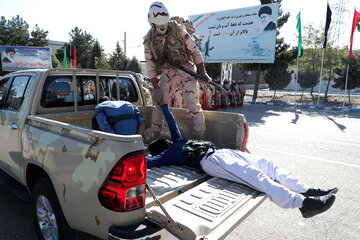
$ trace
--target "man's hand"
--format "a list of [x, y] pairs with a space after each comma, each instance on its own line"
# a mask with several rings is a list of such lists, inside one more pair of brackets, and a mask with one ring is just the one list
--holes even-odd
[[152, 78], [148, 80], [152, 83], [152, 85], [154, 88], [155, 89], [159, 88], [159, 84], [160, 78], [158, 77], [154, 77], [156, 78]]
[[155, 86], [153, 92], [152, 97], [153, 101], [159, 105], [160, 105], [161, 101], [162, 103], [163, 95], [162, 91], [159, 87], [155, 88]]
[[198, 72], [203, 75], [203, 76], [207, 78], [207, 82], [211, 82], [212, 81], [211, 77], [207, 74], [204, 63], [200, 63], [196, 65]]

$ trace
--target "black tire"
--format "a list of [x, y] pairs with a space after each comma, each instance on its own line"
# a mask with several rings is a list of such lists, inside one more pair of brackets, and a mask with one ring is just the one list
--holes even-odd
[[[39, 239], [44, 240], [64, 240], [73, 239], [74, 234], [72, 229], [68, 225], [63, 214], [61, 207], [54, 188], [51, 182], [48, 178], [41, 178], [35, 185], [32, 192], [32, 196], [31, 205], [34, 223], [37, 234]], [[40, 225], [43, 226], [41, 231]]]

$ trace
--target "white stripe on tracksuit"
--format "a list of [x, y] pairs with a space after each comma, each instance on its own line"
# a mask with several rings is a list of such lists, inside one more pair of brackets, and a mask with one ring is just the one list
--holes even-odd
[[282, 208], [300, 208], [305, 198], [303, 195], [299, 194], [307, 191], [309, 187], [297, 179], [287, 171], [278, 167], [275, 163], [270, 160], [262, 158], [258, 158], [254, 156], [237, 150], [227, 149], [216, 149], [215, 152], [206, 158], [206, 154], [200, 163], [204, 171], [209, 175], [225, 179], [243, 184], [265, 193], [269, 196], [270, 200]]

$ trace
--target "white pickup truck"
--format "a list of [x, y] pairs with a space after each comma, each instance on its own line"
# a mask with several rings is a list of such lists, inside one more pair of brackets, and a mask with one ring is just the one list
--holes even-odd
[[[0, 81], [0, 167], [25, 187], [32, 196], [31, 205], [35, 226], [39, 239], [73, 239], [74, 232], [83, 232], [101, 239], [126, 239], [143, 238], [163, 228], [180, 239], [221, 239], [227, 235], [259, 205], [266, 199], [266, 195], [242, 185], [212, 177], [185, 166], [170, 166], [146, 170], [145, 147], [149, 140], [152, 106], [146, 106], [139, 80], [136, 74], [128, 72], [75, 69], [51, 69], [19, 71], [3, 76]], [[116, 135], [90, 129], [96, 103], [102, 95], [131, 102], [139, 107], [146, 120], [146, 130], [144, 135]], [[206, 139], [215, 143], [219, 149], [223, 147], [245, 149], [248, 133], [248, 128], [244, 116], [239, 114], [210, 111], [205, 111], [207, 132]], [[192, 138], [192, 122], [189, 113], [183, 109], [172, 109], [184, 138]], [[146, 183], [151, 187], [152, 191], [146, 189]], [[165, 137], [169, 133], [165, 126]]]

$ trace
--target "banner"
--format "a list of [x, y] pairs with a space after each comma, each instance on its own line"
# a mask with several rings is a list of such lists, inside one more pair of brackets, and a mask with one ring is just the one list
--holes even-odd
[[301, 17], [300, 13], [302, 12], [299, 12], [299, 13], [296, 18], [297, 18], [297, 23], [296, 27], [299, 35], [298, 38], [298, 57], [302, 56], [301, 55], [302, 41], [301, 25]]
[[330, 26], [331, 20], [332, 12], [329, 6], [329, 4], [327, 4], [327, 8], [326, 21], [325, 28], [324, 41], [323, 46], [324, 50], [326, 48], [327, 40], [328, 31]]
[[50, 48], [38, 47], [31, 47], [9, 46], [0, 46], [2, 65], [2, 71], [15, 71], [20, 70], [45, 68], [46, 69], [52, 67], [51, 60], [51, 55]]
[[194, 24], [196, 30], [195, 34], [199, 40], [195, 41], [199, 48], [206, 63], [220, 63], [224, 62], [241, 63], [273, 63], [275, 56], [275, 48], [277, 29], [276, 25], [278, 16], [278, 3], [245, 8], [216, 12], [194, 15], [188, 17]]
[[354, 9], [354, 14], [352, 26], [350, 41], [350, 47], [349, 54], [349, 58], [353, 59], [356, 57], [353, 54], [352, 50], [353, 44], [353, 37], [354, 33], [359, 21], [360, 17], [360, 13], [355, 10]]

